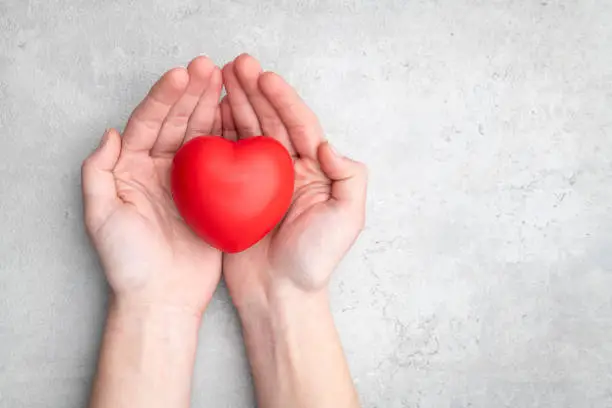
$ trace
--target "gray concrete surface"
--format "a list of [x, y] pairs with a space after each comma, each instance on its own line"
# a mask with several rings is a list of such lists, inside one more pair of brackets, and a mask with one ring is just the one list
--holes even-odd
[[[355, 380], [365, 407], [395, 408], [406, 407], [612, 407], [612, 2], [608, 0], [542, 0], [300, 1], [69, 1], [0, 0], [0, 407], [83, 407], [87, 398], [105, 313], [106, 284], [82, 229], [78, 167], [107, 125], [120, 126], [159, 73], [204, 52], [221, 64], [246, 50], [261, 59], [265, 67], [284, 74], [318, 113], [331, 140], [343, 151], [370, 164], [371, 178], [367, 229], [333, 280], [334, 311]], [[254, 405], [238, 324], [224, 288], [219, 289], [202, 326], [193, 393], [193, 407], [250, 407]]]

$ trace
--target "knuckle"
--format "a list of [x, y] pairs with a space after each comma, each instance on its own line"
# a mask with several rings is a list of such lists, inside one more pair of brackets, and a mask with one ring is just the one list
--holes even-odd
[[271, 93], [278, 91], [276, 87], [269, 85], [274, 85], [273, 83], [275, 80], [276, 75], [275, 73], [270, 71], [266, 71], [261, 74], [258, 81], [259, 85], [265, 88]]
[[287, 127], [288, 132], [296, 139], [302, 139], [307, 140], [314, 137], [315, 133], [312, 126], [304, 123], [295, 124]]
[[182, 109], [178, 110], [172, 115], [167, 118], [167, 122], [170, 122], [171, 125], [179, 126], [183, 126], [190, 118], [193, 112], [193, 110], [189, 110], [187, 107], [186, 109]]
[[365, 182], [367, 182], [368, 176], [369, 171], [367, 166], [364, 163], [360, 162], [355, 162], [355, 173], [357, 177]]
[[276, 130], [277, 129], [283, 128], [284, 130], [284, 125], [279, 116], [271, 113], [267, 114], [262, 117], [262, 124], [265, 124], [266, 127], [271, 128]]
[[86, 157], [81, 164], [81, 172], [84, 173], [86, 172], [93, 166], [92, 161], [92, 157], [90, 156]]
[[86, 229], [88, 233], [90, 233], [95, 230], [95, 222], [92, 216], [87, 212], [84, 215], [84, 224]]
[[94, 241], [100, 228], [100, 222], [99, 218], [88, 212], [86, 212], [84, 216], [84, 222], [85, 230], [91, 239]]
[[249, 136], [253, 136], [261, 134], [255, 126], [247, 125], [237, 125], [236, 128], [238, 132], [239, 135], [249, 137]]

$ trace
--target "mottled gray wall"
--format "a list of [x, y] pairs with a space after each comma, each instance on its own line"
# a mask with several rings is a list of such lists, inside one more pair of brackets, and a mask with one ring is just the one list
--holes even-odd
[[[369, 163], [371, 178], [367, 229], [333, 280], [334, 310], [355, 380], [366, 407], [612, 407], [612, 2], [608, 0], [536, 0], [306, 1], [52, 1], [0, 0], [0, 407], [82, 407], [86, 401], [104, 317], [105, 283], [82, 229], [79, 181], [80, 160], [92, 149], [106, 126], [122, 126], [130, 111], [161, 72], [204, 52], [220, 64], [247, 50], [289, 79], [318, 113], [330, 139], [344, 152]], [[225, 290], [221, 287], [204, 319], [194, 383], [194, 406], [253, 407], [252, 392], [236, 319]]]

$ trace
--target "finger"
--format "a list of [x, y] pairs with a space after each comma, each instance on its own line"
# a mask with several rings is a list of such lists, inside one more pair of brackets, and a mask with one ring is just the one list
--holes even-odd
[[210, 135], [212, 131], [222, 88], [222, 79], [220, 69], [215, 66], [211, 75], [209, 84], [205, 91], [201, 94], [197, 105], [189, 120], [185, 136], [184, 143], [194, 137], [204, 135]]
[[259, 87], [268, 100], [275, 109], [287, 130], [289, 135], [290, 140], [298, 155], [316, 160], [318, 147], [324, 140], [321, 127], [315, 115], [307, 106], [292, 87], [288, 84], [278, 75], [272, 72], [265, 72], [259, 76]]
[[112, 128], [105, 133], [102, 139], [99, 147], [83, 162], [81, 176], [82, 174], [82, 188], [84, 203], [85, 224], [90, 232], [95, 232], [106, 218], [108, 217], [121, 202], [117, 196], [114, 176], [112, 172], [118, 160], [121, 149], [121, 138], [118, 132]]
[[263, 134], [274, 138], [284, 145], [291, 154], [295, 156], [295, 150], [289, 138], [288, 132], [275, 109], [261, 91], [259, 87], [258, 80], [262, 70], [258, 60], [247, 54], [241, 54], [234, 62], [234, 72], [244, 92], [258, 119]]
[[186, 87], [189, 81], [189, 76], [185, 68], [176, 68], [165, 73], [155, 85], [151, 89], [148, 94], [144, 99], [136, 108], [129, 119], [124, 132], [122, 145], [124, 150], [132, 152], [148, 152], [153, 146], [161, 129], [163, 123], [174, 104], [183, 94]]
[[222, 121], [221, 110], [220, 105], [218, 105], [215, 111], [215, 115], [211, 132], [210, 135], [222, 136], [223, 127], [222, 126]]
[[222, 120], [223, 132], [222, 130], [223, 137], [229, 140], [236, 141], [238, 137], [235, 125], [232, 111], [227, 96], [222, 99], [220, 106]]
[[236, 130], [239, 138], [243, 138], [262, 134], [262, 132], [257, 116], [236, 76], [234, 68], [234, 62], [229, 62], [223, 69], [223, 81], [227, 92], [227, 96], [233, 117]]
[[319, 160], [321, 168], [326, 175], [332, 182], [331, 196], [339, 204], [352, 211], [363, 214], [365, 211], [365, 207], [367, 184], [367, 170], [365, 165], [342, 156], [333, 149], [329, 143], [323, 143], [319, 149]]
[[163, 124], [158, 137], [151, 151], [153, 157], [173, 156], [182, 143], [185, 135], [189, 119], [194, 111], [200, 99], [200, 97], [206, 90], [210, 84], [213, 71], [215, 67], [214, 63], [208, 58], [202, 56], [194, 59], [187, 68], [189, 75], [189, 82], [184, 93], [171, 109]]

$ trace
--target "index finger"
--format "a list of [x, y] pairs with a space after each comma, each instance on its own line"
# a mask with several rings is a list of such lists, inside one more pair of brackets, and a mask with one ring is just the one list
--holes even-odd
[[292, 143], [299, 156], [307, 157], [317, 161], [317, 151], [318, 147], [324, 140], [322, 129], [316, 116], [304, 102], [293, 88], [280, 76], [272, 72], [265, 72], [260, 76], [259, 81], [260, 89], [277, 112], [288, 132]]
[[165, 119], [173, 106], [183, 94], [189, 80], [189, 76], [185, 68], [176, 68], [165, 73], [151, 89], [144, 99], [136, 108], [129, 119], [123, 134], [123, 149], [135, 152], [144, 151], [148, 152], [154, 145]]

